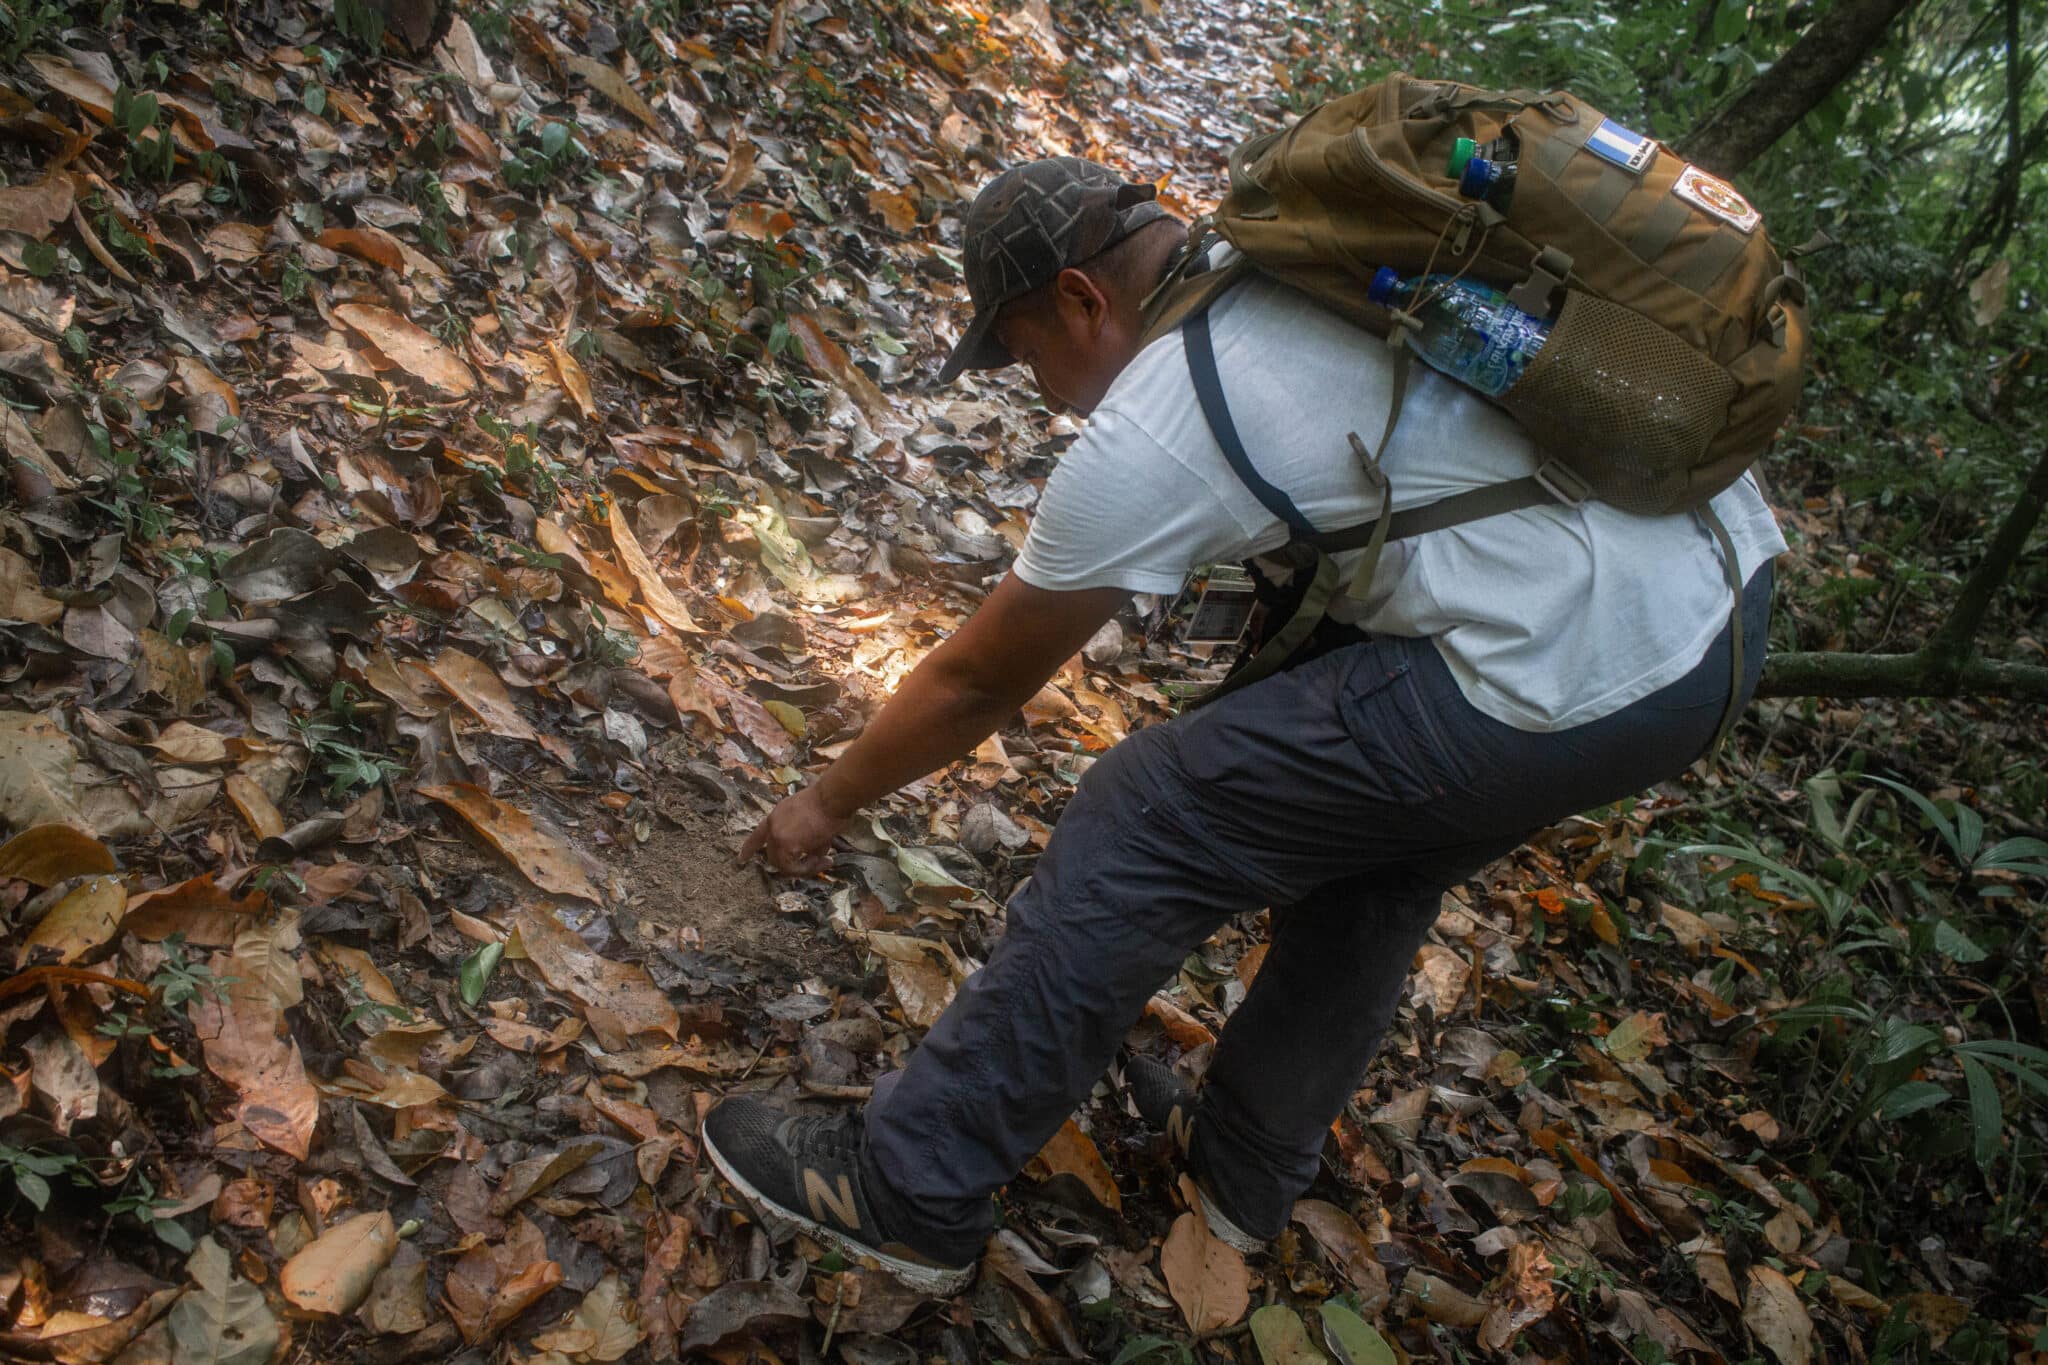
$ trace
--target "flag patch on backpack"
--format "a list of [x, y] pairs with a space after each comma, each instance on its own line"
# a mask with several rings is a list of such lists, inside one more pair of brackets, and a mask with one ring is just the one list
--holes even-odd
[[1607, 161], [1633, 174], [1639, 174], [1647, 168], [1656, 155], [1657, 145], [1654, 139], [1638, 134], [1619, 125], [1610, 119], [1604, 119], [1587, 141], [1586, 149]]

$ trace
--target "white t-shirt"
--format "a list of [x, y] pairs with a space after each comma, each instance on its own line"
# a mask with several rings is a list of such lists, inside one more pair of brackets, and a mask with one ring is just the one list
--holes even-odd
[[[1729, 619], [1731, 597], [1716, 541], [1691, 513], [1651, 519], [1589, 502], [1529, 508], [1387, 544], [1373, 582], [1344, 616], [1371, 633], [1432, 638], [1469, 702], [1518, 730], [1553, 731], [1588, 723], [1662, 688], [1691, 670]], [[1176, 594], [1194, 565], [1249, 558], [1285, 545], [1289, 533], [1231, 470], [1199, 407], [1178, 331], [1148, 346], [1119, 376], [1047, 484], [1014, 572], [1048, 591], [1117, 587], [1136, 592]], [[1349, 447], [1348, 432], [1377, 443], [1391, 396], [1392, 357], [1386, 344], [1284, 285], [1257, 278], [1231, 291], [1210, 311], [1214, 347], [1228, 405], [1253, 465], [1320, 529], [1335, 530], [1371, 519], [1379, 505]], [[1470, 390], [1418, 362], [1384, 467], [1397, 510], [1534, 472], [1540, 458], [1514, 421]], [[1787, 545], [1753, 480], [1746, 476], [1711, 503], [1733, 539], [1743, 580]], [[1346, 580], [1359, 552], [1338, 557]]]

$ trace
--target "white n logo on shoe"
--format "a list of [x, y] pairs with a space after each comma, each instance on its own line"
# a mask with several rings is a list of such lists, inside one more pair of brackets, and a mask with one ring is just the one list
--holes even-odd
[[838, 1174], [836, 1194], [815, 1169], [804, 1168], [802, 1172], [805, 1195], [813, 1220], [821, 1224], [831, 1223], [835, 1217], [838, 1225], [847, 1231], [859, 1233], [860, 1221], [849, 1179], [844, 1173]]

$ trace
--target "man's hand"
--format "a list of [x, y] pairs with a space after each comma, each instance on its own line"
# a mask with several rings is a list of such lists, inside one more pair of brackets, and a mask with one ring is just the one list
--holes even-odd
[[1129, 594], [1117, 588], [1057, 592], [1034, 588], [1012, 574], [1005, 577], [978, 611], [915, 669], [877, 717], [836, 762], [808, 788], [781, 801], [741, 848], [742, 862], [764, 851], [771, 866], [784, 874], [816, 875], [828, 867], [830, 843], [856, 812], [875, 799], [944, 766], [979, 743], [1028, 700], [1116, 611]]
[[814, 876], [824, 872], [831, 860], [831, 843], [848, 822], [848, 817], [835, 816], [827, 808], [815, 785], [784, 798], [748, 837], [739, 853], [743, 864], [762, 852], [773, 869], [787, 875]]

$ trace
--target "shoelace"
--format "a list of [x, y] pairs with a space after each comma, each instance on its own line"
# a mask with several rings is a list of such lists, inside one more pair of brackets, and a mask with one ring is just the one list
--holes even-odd
[[795, 1134], [797, 1149], [807, 1154], [814, 1151], [830, 1160], [843, 1161], [857, 1146], [857, 1138], [850, 1133], [857, 1116], [849, 1113], [814, 1120]]

